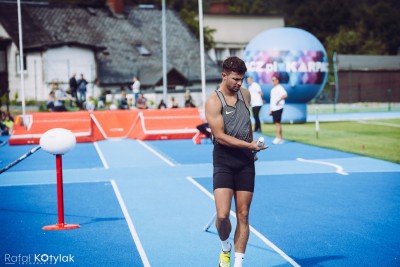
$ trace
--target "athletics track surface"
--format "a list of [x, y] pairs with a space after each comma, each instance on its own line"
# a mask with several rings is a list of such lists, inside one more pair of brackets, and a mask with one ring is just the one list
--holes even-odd
[[[0, 266], [20, 255], [50, 255], [72, 256], [73, 262], [58, 263], [57, 266], [216, 266], [220, 246], [214, 225], [207, 233], [202, 230], [214, 213], [214, 205], [211, 192], [212, 184], [211, 144], [194, 145], [191, 140], [143, 141], [125, 139], [90, 143], [78, 143], [74, 150], [63, 156], [65, 213], [65, 222], [81, 224], [81, 229], [65, 231], [42, 231], [42, 226], [57, 223], [57, 211], [55, 177], [55, 157], [40, 150], [0, 176]], [[259, 154], [260, 159], [257, 163], [256, 189], [252, 205], [250, 222], [252, 229], [246, 255], [245, 266], [400, 266], [400, 165], [347, 153], [324, 149], [287, 141], [284, 145], [274, 146]], [[18, 146], [0, 146], [0, 169], [34, 147], [30, 145]], [[271, 144], [272, 138], [266, 137], [267, 144]]]

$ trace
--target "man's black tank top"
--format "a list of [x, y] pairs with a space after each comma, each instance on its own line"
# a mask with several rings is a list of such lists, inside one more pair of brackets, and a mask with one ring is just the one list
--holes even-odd
[[222, 110], [221, 110], [224, 122], [225, 133], [231, 136], [235, 137], [239, 139], [247, 142], [251, 142], [252, 138], [250, 135], [251, 120], [250, 119], [250, 112], [246, 104], [241, 91], [239, 89], [237, 96], [237, 101], [235, 107], [229, 106], [226, 101], [223, 94], [219, 90], [215, 90], [221, 102], [222, 106]]
[[[238, 91], [238, 96], [236, 104], [234, 107], [227, 104], [223, 94], [218, 90], [215, 91], [221, 102], [222, 106], [221, 113], [223, 117], [225, 133], [241, 140], [248, 142], [252, 142], [250, 112], [246, 104], [241, 91]], [[217, 164], [229, 165], [232, 167], [239, 167], [244, 164], [254, 163], [254, 157], [252, 151], [245, 149], [228, 147], [220, 144], [214, 139], [214, 165]]]

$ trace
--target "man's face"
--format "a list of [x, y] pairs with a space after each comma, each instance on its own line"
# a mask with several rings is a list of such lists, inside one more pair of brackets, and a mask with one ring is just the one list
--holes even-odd
[[238, 92], [240, 89], [242, 85], [244, 77], [244, 74], [239, 74], [235, 72], [226, 73], [224, 72], [222, 73], [223, 81], [225, 82], [227, 89], [233, 92]]

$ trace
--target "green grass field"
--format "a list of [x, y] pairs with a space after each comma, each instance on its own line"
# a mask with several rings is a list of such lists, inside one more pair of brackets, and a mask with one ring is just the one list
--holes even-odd
[[[400, 119], [390, 119], [386, 120], [369, 120], [358, 122], [354, 121], [342, 122], [320, 122], [320, 130], [317, 138], [315, 127], [315, 123], [295, 124], [283, 124], [283, 137], [284, 139], [317, 146], [338, 150], [389, 161], [397, 163], [400, 163]], [[263, 134], [270, 136], [275, 136], [275, 126], [272, 124], [263, 124]]]

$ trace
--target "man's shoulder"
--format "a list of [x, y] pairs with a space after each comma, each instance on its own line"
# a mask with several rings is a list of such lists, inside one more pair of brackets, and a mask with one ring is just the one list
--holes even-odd
[[212, 109], [216, 107], [218, 107], [218, 105], [221, 105], [221, 102], [217, 94], [217, 90], [216, 90], [207, 98], [206, 103], [206, 109]]

